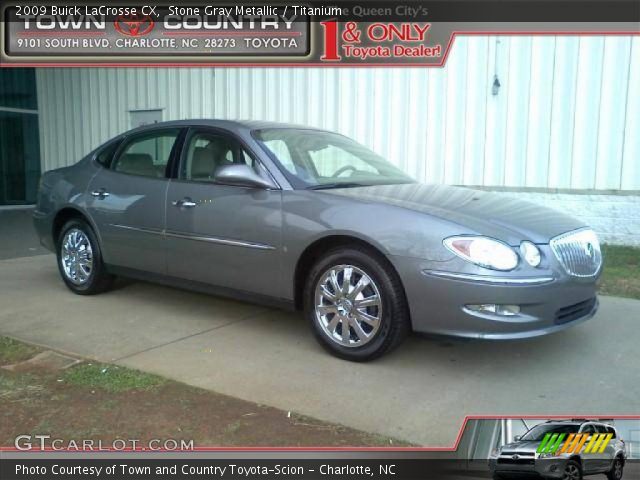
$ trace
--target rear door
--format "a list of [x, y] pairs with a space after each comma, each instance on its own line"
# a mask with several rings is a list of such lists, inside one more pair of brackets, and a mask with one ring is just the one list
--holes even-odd
[[[615, 453], [616, 439], [615, 429], [612, 427], [604, 425], [597, 425], [597, 428], [600, 433], [606, 435], [611, 435], [611, 439], [604, 444], [608, 437], [606, 437], [601, 443], [596, 454], [598, 457], [598, 466], [602, 471], [606, 471], [611, 468]], [[603, 453], [600, 453], [601, 449]]]
[[175, 128], [148, 131], [128, 136], [122, 143], [113, 157], [91, 182], [89, 189], [91, 196], [89, 211], [97, 226], [106, 264], [119, 267], [162, 274], [166, 273], [166, 252], [163, 238], [166, 198], [168, 184], [167, 167], [174, 153], [174, 148], [182, 130]]
[[167, 196], [167, 258], [169, 275], [180, 278], [271, 297], [281, 297], [279, 277], [282, 246], [282, 191], [215, 184], [213, 178], [216, 169], [224, 165], [243, 163], [250, 165], [262, 176], [269, 176], [265, 169], [241, 142], [229, 133], [218, 129], [196, 128], [190, 130], [185, 141], [177, 179], [171, 181]]

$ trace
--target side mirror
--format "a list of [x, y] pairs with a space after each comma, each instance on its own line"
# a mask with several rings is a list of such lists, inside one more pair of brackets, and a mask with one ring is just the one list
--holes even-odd
[[516, 435], [514, 438], [514, 442], [518, 442], [520, 441], [522, 437], [520, 435]]
[[260, 176], [249, 166], [245, 164], [233, 164], [231, 165], [225, 165], [220, 167], [215, 171], [214, 178], [215, 183], [253, 188], [269, 189], [276, 188], [270, 181], [266, 180]]

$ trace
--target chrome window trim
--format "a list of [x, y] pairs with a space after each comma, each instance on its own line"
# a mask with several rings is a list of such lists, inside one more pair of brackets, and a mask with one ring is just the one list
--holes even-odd
[[423, 274], [429, 275], [442, 278], [447, 278], [455, 280], [469, 281], [492, 284], [515, 285], [538, 285], [551, 283], [555, 280], [553, 276], [533, 277], [512, 277], [491, 276], [468, 274], [451, 272], [434, 270], [424, 270]]
[[263, 250], [275, 250], [276, 247], [269, 245], [245, 241], [199, 235], [191, 234], [182, 232], [157, 229], [142, 228], [116, 224], [111, 224], [112, 227], [152, 234], [175, 238], [179, 238], [198, 241], [233, 246]]

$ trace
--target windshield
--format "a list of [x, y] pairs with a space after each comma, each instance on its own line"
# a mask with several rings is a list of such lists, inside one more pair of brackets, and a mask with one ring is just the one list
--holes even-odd
[[407, 183], [414, 183], [413, 179], [383, 158], [352, 140], [341, 135], [322, 131], [298, 129], [267, 129], [253, 132], [254, 137], [268, 153], [276, 159], [295, 188], [308, 188], [312, 189], [329, 188], [340, 188], [357, 186]]
[[542, 424], [534, 427], [521, 437], [521, 441], [542, 441], [545, 435], [549, 433], [552, 434], [558, 434], [563, 433], [565, 434], [578, 433], [579, 429], [579, 425], [575, 424]]

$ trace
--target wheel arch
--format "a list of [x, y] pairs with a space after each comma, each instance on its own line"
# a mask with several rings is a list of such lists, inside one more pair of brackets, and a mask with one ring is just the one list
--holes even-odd
[[58, 211], [54, 217], [52, 224], [52, 234], [53, 242], [57, 247], [58, 238], [63, 227], [67, 222], [73, 219], [79, 219], [87, 222], [100, 242], [99, 233], [95, 225], [87, 213], [75, 206], [65, 206]]
[[303, 294], [307, 276], [308, 273], [317, 260], [325, 253], [335, 248], [340, 247], [358, 246], [369, 251], [382, 261], [386, 263], [395, 273], [398, 277], [404, 294], [404, 286], [396, 268], [389, 260], [381, 247], [372, 242], [351, 234], [345, 234], [341, 233], [328, 235], [317, 239], [307, 246], [303, 251], [297, 260], [294, 272], [293, 281], [294, 305], [296, 310], [301, 310], [303, 307]]
[[573, 461], [579, 464], [582, 469], [582, 465], [583, 467], [582, 458], [579, 456], [581, 455], [574, 455], [568, 458], [569, 461]]

